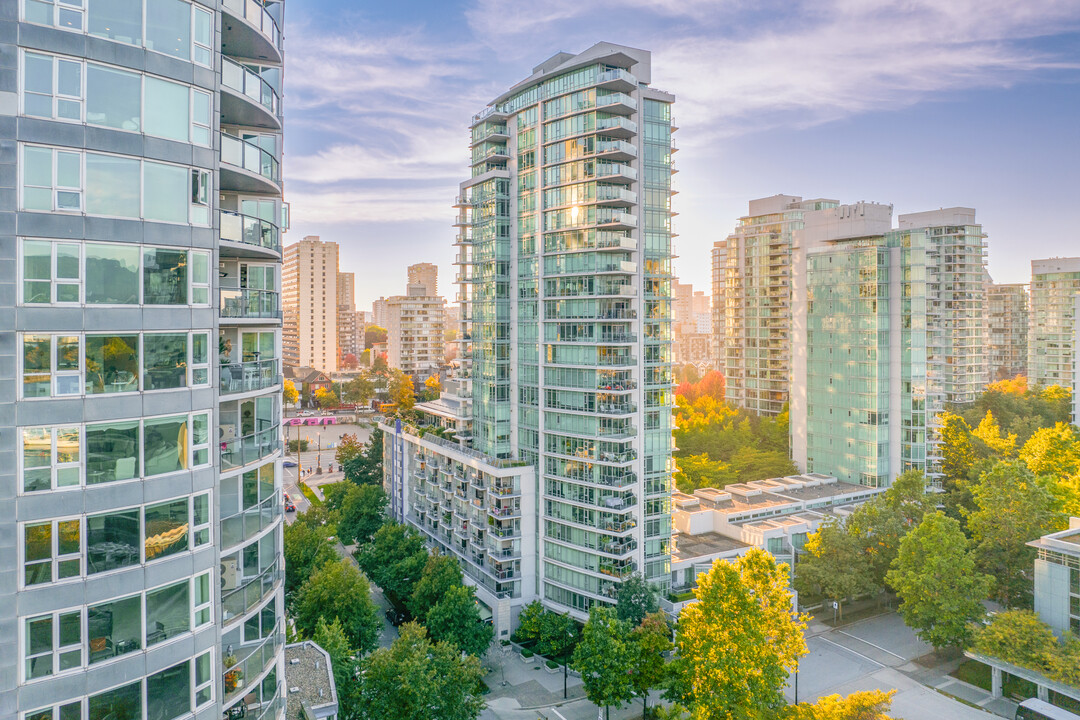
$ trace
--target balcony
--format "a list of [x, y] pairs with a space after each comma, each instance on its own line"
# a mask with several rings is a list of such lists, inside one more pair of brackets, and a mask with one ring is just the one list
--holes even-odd
[[629, 230], [637, 227], [638, 221], [637, 217], [628, 213], [615, 211], [598, 211], [596, 219], [599, 226], [608, 229]]
[[638, 177], [638, 173], [636, 169], [627, 165], [612, 163], [597, 163], [595, 167], [595, 179], [609, 182], [628, 183], [636, 181]]
[[609, 159], [621, 161], [629, 161], [637, 158], [637, 147], [629, 143], [622, 140], [612, 140], [610, 141], [600, 141], [596, 143], [596, 154]]
[[[232, 252], [222, 253], [229, 256], [254, 257], [265, 257], [269, 253], [281, 256], [280, 231], [278, 226], [261, 218], [225, 210], [220, 210], [220, 237], [222, 241], [247, 246], [243, 248], [227, 248]], [[244, 252], [248, 247], [256, 251], [248, 253]]]
[[631, 120], [621, 117], [614, 118], [604, 118], [597, 121], [595, 130], [609, 136], [623, 139], [627, 139], [634, 136], [637, 132], [637, 124]]
[[283, 579], [283, 571], [277, 561], [261, 574], [236, 589], [222, 588], [222, 615], [223, 623], [227, 624], [234, 619], [243, 615], [258, 605], [274, 592]]
[[281, 44], [281, 34], [277, 23], [264, 6], [254, 0], [223, 0], [222, 37], [221, 44], [223, 53], [230, 56], [264, 60], [277, 64], [282, 63]]
[[257, 73], [241, 64], [222, 56], [221, 84], [228, 92], [221, 93], [221, 123], [226, 124], [268, 128], [281, 131], [280, 110], [280, 101], [277, 93], [271, 85]]
[[273, 319], [280, 320], [282, 316], [280, 306], [278, 292], [265, 290], [220, 288], [220, 309], [219, 316], [223, 319]]
[[630, 92], [637, 89], [637, 79], [628, 71], [621, 68], [614, 68], [603, 71], [599, 74], [596, 81], [597, 86], [620, 92]]
[[631, 96], [621, 92], [598, 96], [596, 100], [596, 108], [615, 114], [624, 114], [628, 115], [634, 113], [637, 109], [637, 101]]
[[221, 546], [223, 550], [239, 544], [253, 537], [263, 530], [276, 523], [282, 512], [282, 507], [276, 495], [268, 498], [259, 504], [241, 512], [222, 519], [221, 524]]
[[220, 442], [220, 461], [221, 471], [226, 471], [244, 466], [261, 460], [281, 450], [281, 438], [280, 425], [275, 424], [267, 429], [237, 438]]
[[280, 195], [280, 164], [275, 156], [255, 143], [223, 132], [220, 134], [221, 146], [221, 155], [220, 190], [227, 191]]
[[219, 379], [220, 393], [224, 395], [251, 392], [270, 388], [282, 383], [282, 378], [278, 371], [278, 362], [277, 358], [265, 360], [240, 363], [227, 363], [219, 366]]
[[233, 654], [227, 654], [231, 645], [222, 648], [222, 674], [224, 689], [224, 701], [228, 702], [245, 694], [251, 684], [271, 663], [275, 662], [281, 652], [284, 640], [284, 634], [281, 628], [282, 623], [280, 619], [269, 634], [259, 642], [233, 649]]
[[637, 203], [637, 193], [621, 187], [607, 186], [597, 186], [596, 197], [596, 203], [599, 205], [633, 205]]

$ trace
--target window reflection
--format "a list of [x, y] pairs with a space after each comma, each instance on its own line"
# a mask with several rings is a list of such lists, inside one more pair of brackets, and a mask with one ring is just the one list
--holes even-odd
[[88, 517], [86, 521], [87, 525], [87, 550], [88, 572], [94, 574], [139, 564], [141, 545], [139, 511], [135, 509], [125, 511]]
[[142, 615], [141, 596], [134, 596], [89, 607], [87, 611], [87, 632], [90, 665], [120, 655], [140, 649], [142, 633], [141, 620]]

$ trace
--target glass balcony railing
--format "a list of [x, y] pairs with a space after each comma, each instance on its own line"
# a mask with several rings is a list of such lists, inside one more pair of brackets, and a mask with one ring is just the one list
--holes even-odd
[[280, 168], [278, 160], [269, 152], [252, 142], [238, 138], [223, 132], [221, 136], [221, 161], [226, 164], [236, 166], [257, 174], [275, 183], [280, 182]]
[[277, 116], [279, 105], [278, 94], [270, 84], [258, 74], [223, 55], [222, 59], [221, 80], [222, 85], [244, 95], [262, 106], [272, 114]]
[[280, 562], [275, 562], [261, 574], [235, 590], [222, 590], [222, 615], [224, 623], [229, 623], [232, 619], [242, 616], [267, 598], [277, 587], [283, 579], [283, 573]]
[[245, 19], [270, 41], [275, 48], [281, 49], [281, 34], [276, 22], [264, 6], [254, 0], [223, 0], [223, 5], [230, 13]]
[[252, 216], [225, 210], [220, 210], [220, 235], [222, 240], [260, 247], [280, 253], [281, 249], [279, 228], [271, 222]]
[[220, 317], [227, 318], [280, 318], [281, 314], [280, 310], [279, 293], [274, 291], [247, 289], [233, 289], [221, 288], [220, 293]]
[[273, 454], [281, 449], [281, 440], [280, 425], [274, 425], [267, 429], [238, 438], [221, 442], [220, 455], [222, 471], [240, 467], [260, 460]]
[[266, 360], [238, 363], [227, 363], [219, 366], [219, 379], [220, 391], [222, 395], [254, 391], [270, 388], [282, 382], [278, 370], [278, 359], [274, 358]]
[[268, 498], [258, 505], [221, 520], [221, 545], [222, 549], [230, 548], [253, 537], [263, 530], [274, 524], [280, 516], [282, 507], [276, 495]]
[[226, 703], [244, 693], [252, 683], [270, 663], [275, 661], [281, 650], [284, 638], [281, 619], [279, 620], [272, 631], [263, 639], [252, 647], [242, 645], [231, 655], [225, 655], [227, 648], [222, 648], [222, 672]]
[[624, 93], [612, 93], [610, 94], [597, 96], [596, 105], [599, 108], [612, 105], [619, 104], [636, 109], [637, 105], [636, 99], [631, 96]]

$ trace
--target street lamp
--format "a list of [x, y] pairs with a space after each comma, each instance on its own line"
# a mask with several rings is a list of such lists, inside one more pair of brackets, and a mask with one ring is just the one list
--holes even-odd
[[321, 431], [317, 432], [318, 444], [317, 467], [316, 474], [322, 474], [323, 470], [321, 464]]

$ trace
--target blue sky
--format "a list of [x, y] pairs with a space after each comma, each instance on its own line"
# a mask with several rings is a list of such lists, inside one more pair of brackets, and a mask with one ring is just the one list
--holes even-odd
[[997, 282], [1026, 282], [1032, 258], [1080, 254], [1080, 232], [1075, 216], [1080, 204], [1080, 0], [549, 0], [526, 2], [518, 0], [309, 0], [287, 4], [285, 195], [293, 210], [288, 243], [310, 234], [341, 243], [341, 269], [357, 273], [357, 307], [368, 310], [372, 299], [404, 292], [406, 265], [426, 261], [440, 264], [440, 294], [451, 295], [453, 198], [468, 173], [467, 122], [486, 103], [557, 51], [578, 52], [603, 39], [653, 51], [653, 86], [674, 93], [678, 174], [675, 181], [676, 272], [682, 280], [709, 291], [709, 248], [729, 233], [750, 199], [779, 193], [893, 203], [895, 214], [959, 205], [975, 207], [989, 239], [989, 270]]

